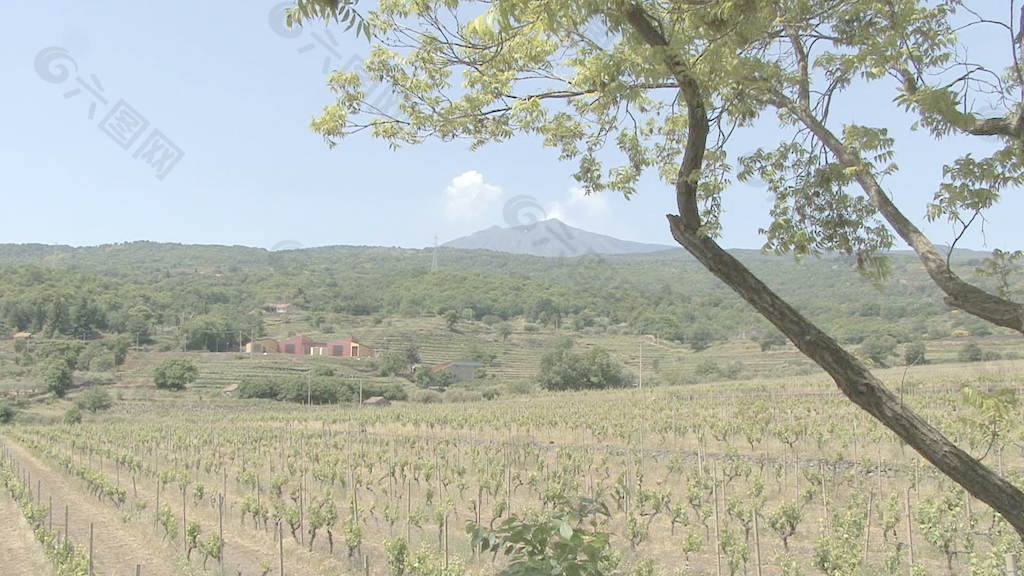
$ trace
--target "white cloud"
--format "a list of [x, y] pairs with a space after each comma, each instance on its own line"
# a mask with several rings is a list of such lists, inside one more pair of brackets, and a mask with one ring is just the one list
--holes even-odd
[[494, 210], [499, 200], [504, 194], [502, 187], [486, 182], [482, 173], [472, 170], [455, 177], [447, 187], [445, 193], [445, 216], [452, 221], [476, 222], [481, 220], [490, 212]]
[[583, 187], [573, 187], [568, 190], [568, 195], [565, 199], [549, 203], [546, 208], [548, 218], [556, 218], [570, 225], [581, 225], [585, 223], [590, 223], [605, 216], [609, 210], [608, 200], [601, 193], [595, 193], [588, 195]]

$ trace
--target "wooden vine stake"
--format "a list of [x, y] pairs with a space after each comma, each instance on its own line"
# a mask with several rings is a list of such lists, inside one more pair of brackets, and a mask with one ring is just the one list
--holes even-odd
[[911, 492], [913, 488], [908, 486], [906, 490], [905, 513], [906, 511], [907, 529], [908, 550], [909, 560], [909, 568], [910, 574], [913, 574], [915, 562], [913, 540], [913, 527], [911, 515]]
[[226, 500], [225, 496], [222, 494], [219, 504], [219, 537], [220, 547], [218, 555], [218, 561], [221, 574], [224, 574], [224, 535], [223, 524], [225, 500]]
[[869, 490], [869, 496], [867, 513], [867, 517], [865, 525], [865, 534], [863, 556], [863, 561], [866, 565], [869, 554], [870, 536], [872, 516], [873, 511], [874, 493], [873, 491]]
[[717, 461], [712, 460], [712, 483], [713, 481], [712, 495], [714, 499], [714, 515], [715, 537], [716, 560], [717, 566], [717, 576], [722, 576], [722, 563], [720, 539], [720, 530], [719, 511], [718, 498]]
[[285, 574], [284, 564], [283, 545], [283, 527], [279, 519], [277, 522], [277, 528], [279, 548], [279, 572], [280, 576], [284, 576]]
[[183, 551], [187, 551], [188, 542], [186, 516], [186, 491], [183, 485], [181, 489], [182, 497], [182, 515], [183, 539], [182, 543]]
[[819, 462], [819, 470], [821, 489], [822, 503], [824, 511], [824, 516], [827, 530], [830, 530], [830, 519], [828, 502], [827, 487], [824, 467], [824, 463]]
[[759, 534], [759, 512], [755, 511], [753, 515], [753, 527], [755, 547], [755, 556], [756, 576], [762, 576], [762, 571], [761, 548]]

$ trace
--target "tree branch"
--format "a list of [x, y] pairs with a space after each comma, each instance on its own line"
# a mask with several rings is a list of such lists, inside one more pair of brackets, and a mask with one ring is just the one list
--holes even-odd
[[707, 111], [699, 85], [692, 73], [689, 66], [681, 56], [670, 49], [670, 43], [640, 4], [630, 3], [625, 10], [625, 16], [630, 25], [645, 42], [655, 50], [678, 83], [680, 92], [687, 106], [688, 118], [688, 130], [683, 159], [676, 180], [676, 193], [678, 209], [683, 222], [688, 230], [695, 232], [701, 228], [701, 221], [698, 208], [698, 183], [710, 128]]
[[898, 209], [860, 157], [852, 151], [821, 122], [809, 109], [800, 105], [784, 94], [774, 93], [773, 104], [794, 114], [835, 156], [845, 166], [856, 170], [856, 180], [887, 221], [905, 242], [913, 248], [932, 279], [946, 295], [946, 303], [992, 323], [1024, 334], [1024, 305], [991, 294], [963, 280], [948, 267], [945, 260], [928, 237]]

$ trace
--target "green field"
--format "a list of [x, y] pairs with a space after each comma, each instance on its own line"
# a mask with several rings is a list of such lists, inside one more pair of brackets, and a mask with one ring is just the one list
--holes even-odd
[[[816, 375], [623, 391], [526, 395], [493, 401], [438, 405], [399, 403], [388, 408], [310, 407], [226, 398], [218, 388], [251, 370], [298, 370], [310, 362], [238, 358], [233, 354], [200, 354], [195, 357], [210, 377], [186, 393], [156, 393], [146, 384], [117, 384], [115, 407], [74, 426], [46, 423], [47, 414], [59, 416], [67, 400], [29, 410], [23, 425], [2, 430], [2, 443], [21, 471], [41, 481], [42, 503], [50, 496], [69, 504], [76, 520], [102, 526], [108, 543], [126, 533], [151, 544], [145, 553], [100, 548], [96, 558], [107, 574], [131, 562], [142, 563], [146, 573], [203, 573], [201, 548], [188, 554], [181, 535], [182, 489], [185, 517], [198, 524], [200, 546], [220, 530], [222, 495], [225, 573], [275, 574], [283, 551], [287, 574], [346, 574], [392, 574], [384, 542], [405, 542], [425, 571], [448, 564], [448, 574], [487, 574], [502, 564], [501, 556], [474, 553], [465, 530], [467, 523], [498, 525], [511, 514], [524, 518], [555, 512], [562, 501], [581, 496], [595, 496], [608, 506], [609, 515], [599, 517], [623, 569], [658, 574], [715, 574], [720, 561], [726, 574], [775, 574], [817, 573], [823, 557], [858, 568], [858, 574], [906, 573], [912, 537], [915, 565], [929, 574], [944, 573], [948, 558], [954, 573], [995, 574], [1012, 536], [981, 502], [972, 501], [837, 393], [827, 379]], [[880, 371], [882, 378], [931, 421], [976, 453], [986, 452], [977, 423], [984, 416], [961, 405], [960, 386], [1021, 388], [1022, 371], [1017, 360], [966, 365], [946, 364]], [[1016, 407], [986, 461], [1012, 478], [1024, 478], [1024, 413]], [[793, 535], [781, 524], [784, 512], [797, 519]], [[278, 520], [284, 528], [283, 546], [274, 537]], [[942, 550], [945, 543], [957, 552], [947, 557]], [[163, 514], [157, 515], [158, 484]]]

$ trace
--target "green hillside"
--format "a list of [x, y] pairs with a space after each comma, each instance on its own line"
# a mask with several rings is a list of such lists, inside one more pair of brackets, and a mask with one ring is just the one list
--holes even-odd
[[[351, 335], [384, 354], [414, 346], [425, 366], [453, 360], [488, 359], [484, 384], [527, 387], [534, 382], [541, 356], [563, 337], [572, 337], [579, 349], [601, 346], [639, 382], [642, 346], [644, 380], [651, 385], [806, 374], [817, 369], [785, 342], [773, 341], [774, 330], [681, 250], [654, 254], [551, 259], [483, 251], [440, 249], [438, 271], [431, 272], [432, 250], [363, 247], [331, 247], [279, 252], [244, 247], [192, 246], [143, 242], [100, 247], [0, 246], [0, 333], [34, 332], [33, 345], [41, 350], [65, 342], [118, 342], [131, 349], [126, 364], [116, 369], [116, 379], [126, 383], [147, 383], [152, 366], [170, 352], [188, 352], [201, 366], [198, 386], [221, 389], [258, 377], [281, 375], [299, 377], [317, 363], [330, 363], [339, 376], [382, 385], [403, 380], [380, 376], [376, 360], [315, 359], [275, 355], [252, 357], [239, 353], [239, 345], [256, 336], [281, 338], [302, 333], [320, 341]], [[1015, 340], [968, 315], [947, 308], [913, 256], [892, 254], [892, 275], [878, 286], [857, 274], [848, 258], [795, 259], [740, 250], [736, 255], [805, 313], [854, 349], [877, 340], [892, 347], [886, 363], [899, 363], [904, 345], [913, 342], [925, 343], [929, 361], [953, 361], [966, 341], [981, 341], [990, 358], [1015, 354]], [[18, 353], [9, 340], [0, 349], [0, 379], [7, 388], [38, 388], [40, 369], [31, 354]], [[970, 278], [983, 253], [955, 253], [953, 267]], [[289, 313], [276, 313], [273, 303], [290, 303]], [[89, 366], [81, 366], [80, 379], [89, 377]], [[445, 319], [454, 312], [456, 320], [450, 327]]]

